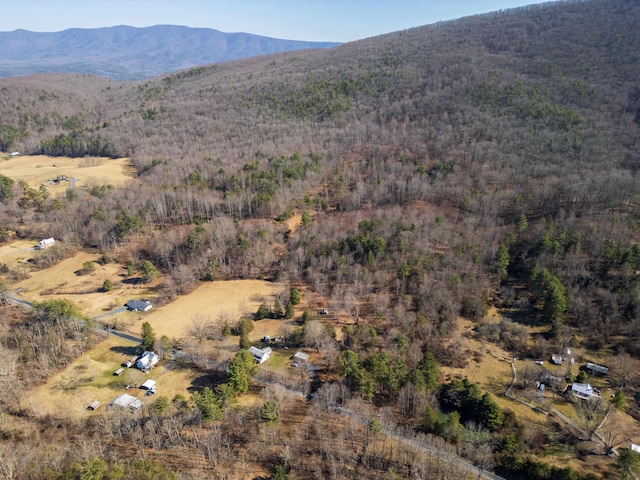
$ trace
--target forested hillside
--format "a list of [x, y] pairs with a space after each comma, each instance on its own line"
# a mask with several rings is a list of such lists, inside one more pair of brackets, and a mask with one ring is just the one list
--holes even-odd
[[[329, 404], [360, 397], [411, 432], [429, 432], [461, 446], [460, 423], [477, 427], [493, 440], [474, 444], [473, 462], [489, 445], [497, 467], [532, 478], [618, 478], [612, 463], [577, 472], [528, 463], [527, 451], [544, 459], [545, 443], [558, 432], [535, 436], [468, 381], [438, 379], [437, 367], [466, 365], [469, 355], [457, 343], [456, 323], [460, 315], [475, 322], [475, 335], [521, 358], [543, 358], [567, 348], [584, 348], [600, 357], [637, 357], [640, 326], [639, 166], [640, 162], [640, 4], [629, 0], [588, 0], [551, 3], [422, 27], [347, 44], [326, 51], [294, 52], [192, 69], [138, 83], [121, 83], [90, 76], [39, 76], [0, 80], [0, 150], [25, 154], [131, 157], [138, 174], [125, 188], [95, 184], [55, 199], [4, 177], [0, 185], [0, 226], [21, 236], [54, 237], [79, 246], [129, 253], [121, 262], [149, 260], [168, 277], [161, 290], [168, 301], [208, 280], [236, 278], [268, 278], [307, 288], [333, 311], [353, 320], [326, 358], [326, 370], [315, 387]], [[368, 433], [361, 458], [350, 458], [338, 444], [330, 445], [319, 428], [308, 435], [320, 446], [306, 450], [294, 442], [300, 458], [264, 455], [264, 465], [283, 465], [293, 478], [431, 478], [405, 456], [367, 450]], [[235, 447], [246, 440], [237, 411], [222, 433], [236, 436]], [[639, 411], [632, 397], [637, 385], [625, 375], [629, 412]], [[491, 308], [505, 314], [503, 322], [491, 325], [484, 319]], [[302, 213], [301, 225], [291, 232], [285, 221]], [[218, 460], [226, 465], [238, 456]]]

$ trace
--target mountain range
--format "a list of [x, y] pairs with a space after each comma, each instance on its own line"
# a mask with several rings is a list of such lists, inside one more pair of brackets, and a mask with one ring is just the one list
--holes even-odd
[[279, 39], [244, 33], [225, 33], [214, 29], [167, 25], [159, 25], [143, 28], [120, 26], [91, 29], [73, 28], [58, 32], [46, 33], [21, 30], [0, 33], [0, 77], [20, 76], [47, 72], [92, 74], [118, 80], [138, 80], [192, 67], [262, 55], [304, 49], [329, 48], [339, 44], [334, 42], [313, 42]]

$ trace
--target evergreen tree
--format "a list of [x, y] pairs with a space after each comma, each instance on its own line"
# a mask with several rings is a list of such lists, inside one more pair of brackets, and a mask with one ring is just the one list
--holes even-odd
[[201, 392], [196, 392], [192, 395], [192, 399], [202, 416], [202, 420], [205, 422], [215, 421], [221, 419], [223, 413], [216, 397], [213, 392], [209, 387], [205, 387]]
[[145, 351], [149, 351], [153, 350], [155, 344], [156, 338], [155, 332], [149, 322], [145, 321], [142, 325], [142, 337], [141, 348]]
[[158, 273], [157, 269], [153, 263], [148, 260], [146, 260], [141, 264], [140, 269], [141, 273], [143, 282], [148, 283], [152, 281], [156, 277]]
[[250, 376], [254, 374], [257, 369], [257, 366], [253, 357], [249, 351], [241, 348], [235, 355], [230, 365], [229, 372], [228, 383], [237, 394], [245, 393], [249, 387]]

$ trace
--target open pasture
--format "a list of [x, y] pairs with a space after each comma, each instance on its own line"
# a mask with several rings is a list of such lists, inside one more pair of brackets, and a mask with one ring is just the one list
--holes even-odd
[[[76, 187], [83, 187], [106, 184], [120, 185], [133, 176], [135, 171], [132, 166], [129, 158], [114, 159], [99, 157], [72, 158], [68, 157], [52, 157], [41, 155], [8, 157], [10, 156], [0, 156], [0, 174], [7, 176], [17, 182], [24, 181], [32, 188], [37, 189], [43, 184], [51, 194], [64, 193], [70, 186], [69, 178], [77, 178]], [[55, 178], [65, 177], [66, 180], [55, 182]]]

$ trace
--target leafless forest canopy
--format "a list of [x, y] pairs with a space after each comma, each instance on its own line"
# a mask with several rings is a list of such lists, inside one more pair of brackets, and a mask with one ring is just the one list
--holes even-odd
[[[120, 262], [149, 260], [167, 276], [162, 295], [170, 300], [211, 279], [268, 278], [306, 287], [354, 322], [328, 358], [319, 397], [384, 413], [382, 418], [419, 436], [427, 432], [445, 450], [462, 454], [477, 463], [486, 447], [496, 467], [508, 468], [516, 457], [523, 473], [524, 452], [543, 454], [542, 443], [506, 413], [499, 423], [483, 425], [492, 442], [461, 442], [451, 424], [430, 417], [448, 401], [445, 394], [426, 379], [430, 354], [441, 365], [463, 365], [469, 360], [452, 337], [458, 315], [478, 322], [478, 333], [520, 356], [541, 357], [572, 344], [602, 353], [639, 356], [640, 308], [638, 218], [640, 147], [640, 4], [630, 0], [562, 1], [427, 26], [346, 44], [327, 51], [294, 52], [192, 69], [140, 83], [121, 83], [85, 75], [48, 75], [0, 80], [0, 150], [49, 155], [131, 157], [138, 174], [125, 188], [94, 184], [58, 199], [0, 177], [0, 226], [24, 236], [53, 236], [73, 245], [128, 254]], [[373, 437], [374, 426], [340, 420], [320, 402], [302, 412], [296, 401], [283, 402], [281, 417], [288, 411], [305, 426], [283, 441], [252, 412], [227, 411], [224, 423], [203, 427], [196, 411], [176, 408], [164, 416], [151, 414], [143, 419], [112, 418], [107, 426], [90, 424], [48, 461], [48, 470], [32, 471], [29, 478], [53, 478], [96, 459], [117, 463], [124, 442], [144, 437], [155, 461], [176, 470], [185, 457], [211, 476], [233, 478], [228, 469], [244, 458], [293, 478], [437, 478], [460, 478], [455, 462], [435, 462]], [[513, 319], [495, 328], [482, 324], [489, 306], [509, 311]], [[31, 440], [7, 431], [0, 447], [22, 453]], [[532, 341], [517, 325], [522, 320], [545, 330]], [[302, 226], [291, 232], [282, 220], [305, 211]], [[17, 400], [4, 392], [2, 411], [20, 413]], [[27, 359], [4, 332], [4, 348], [23, 362]], [[559, 471], [539, 478], [600, 478]], [[43, 445], [55, 418], [34, 443]], [[80, 441], [85, 456], [70, 453]], [[59, 331], [59, 336], [75, 341], [73, 332]], [[52, 370], [57, 352], [47, 352]], [[19, 385], [26, 376], [9, 376]], [[110, 428], [109, 441], [100, 435]]]

